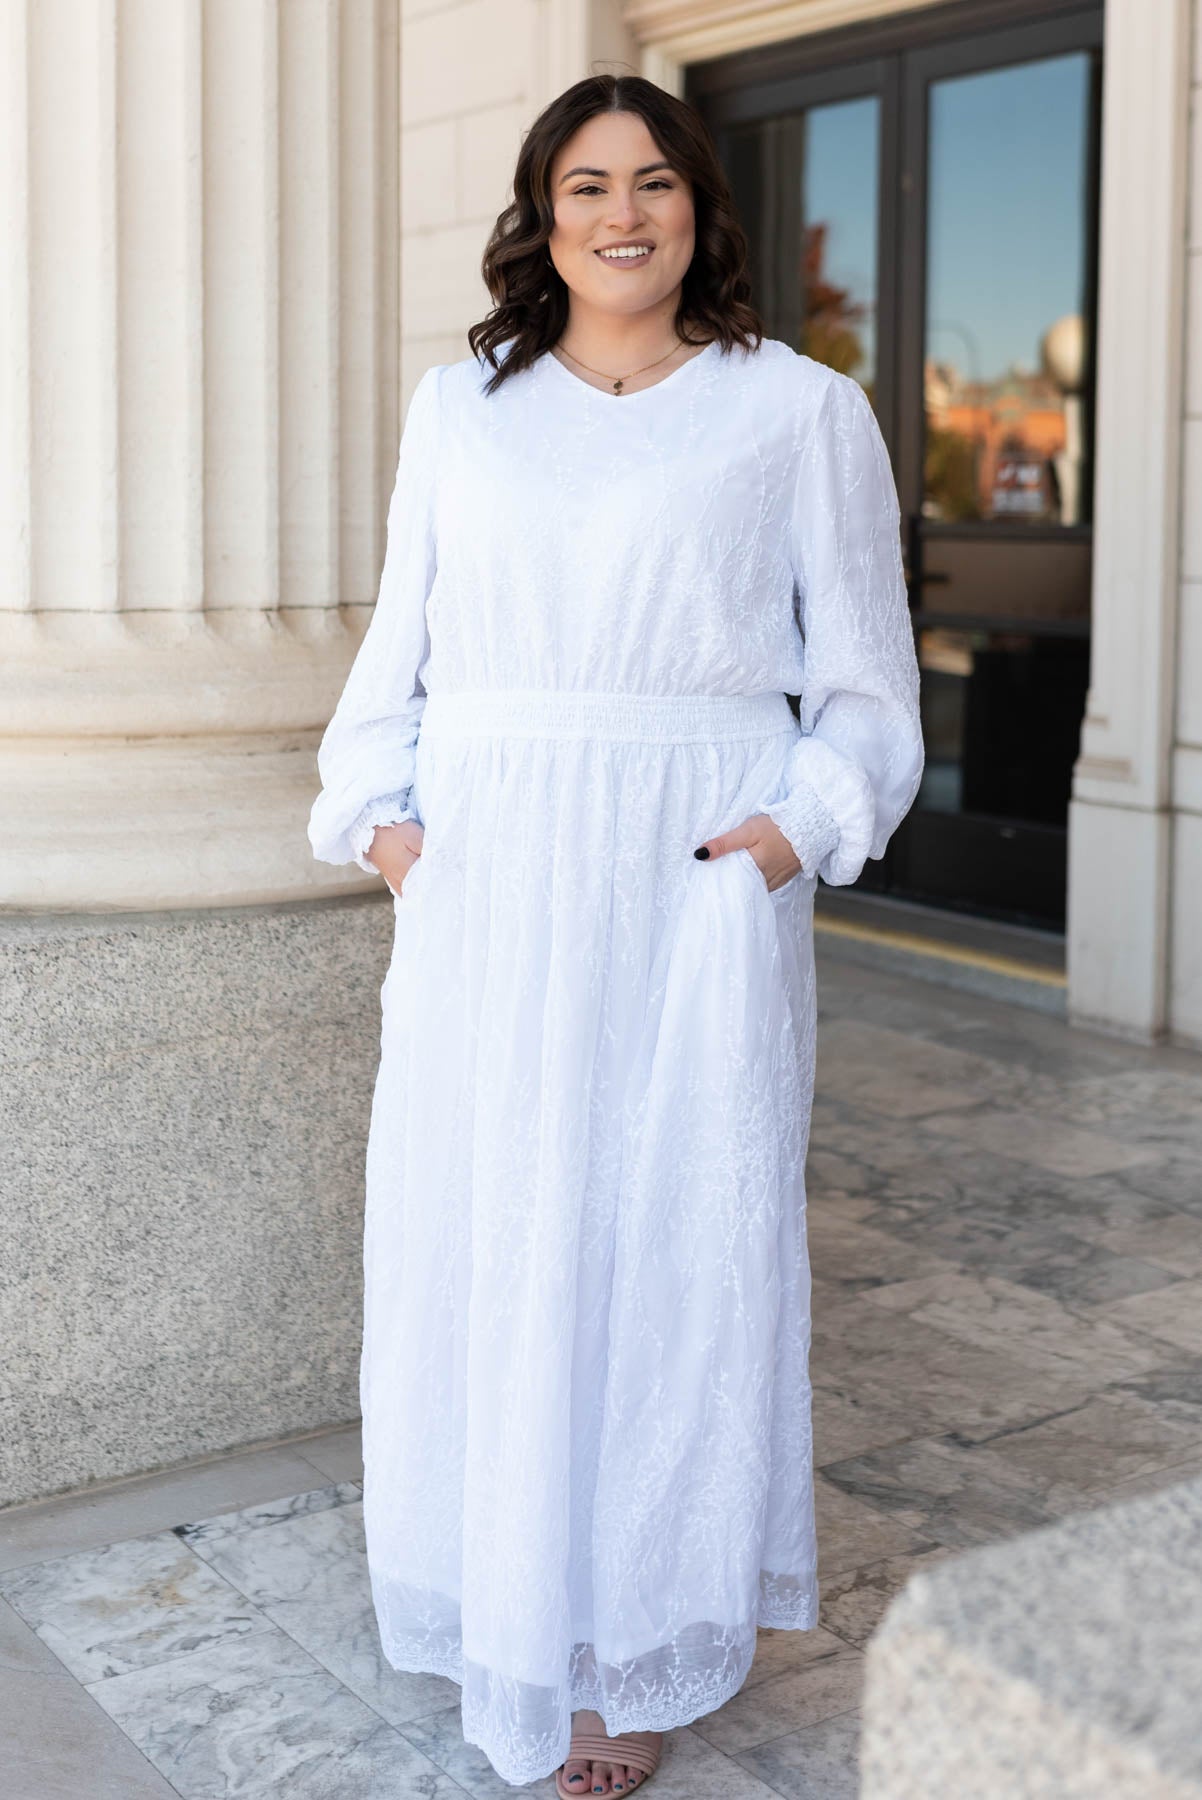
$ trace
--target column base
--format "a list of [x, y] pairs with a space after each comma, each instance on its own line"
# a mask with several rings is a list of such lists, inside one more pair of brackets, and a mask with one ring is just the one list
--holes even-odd
[[1167, 888], [1170, 837], [1168, 812], [1105, 805], [1076, 798], [1070, 805], [1067, 943], [1068, 1015], [1071, 1023], [1103, 1030], [1140, 1042], [1153, 1042], [1164, 1034], [1166, 1022]]

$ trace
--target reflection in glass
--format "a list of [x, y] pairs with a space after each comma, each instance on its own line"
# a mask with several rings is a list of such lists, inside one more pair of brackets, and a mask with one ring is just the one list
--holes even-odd
[[1076, 53], [933, 83], [930, 94], [927, 307], [924, 373], [926, 436], [924, 516], [935, 521], [1019, 520], [1080, 524], [1088, 518], [1082, 389], [1086, 374], [1086, 219], [1090, 78], [1089, 55]]
[[800, 351], [844, 374], [853, 375], [872, 397], [876, 369], [877, 228], [879, 147], [879, 102], [874, 96], [809, 109], [804, 116], [801, 168], [801, 267], [802, 313]]
[[928, 811], [1055, 825], [1065, 825], [1088, 676], [1088, 646], [1082, 637], [1043, 637], [1018, 633], [927, 628], [920, 632], [918, 645], [926, 764], [917, 804]]

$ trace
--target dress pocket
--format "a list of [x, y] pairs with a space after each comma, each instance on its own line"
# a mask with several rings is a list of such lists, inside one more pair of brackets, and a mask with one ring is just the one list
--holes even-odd
[[416, 891], [420, 886], [420, 879], [424, 866], [425, 850], [410, 866], [403, 880], [400, 894], [393, 896], [401, 902], [408, 902], [412, 900]]
[[424, 852], [413, 863], [403, 879], [401, 893], [390, 887], [394, 916], [393, 944], [389, 965], [380, 991], [385, 1025], [397, 1026], [410, 1011], [403, 995], [412, 975], [415, 959], [420, 960], [423, 913], [420, 906], [422, 888]]
[[713, 861], [693, 862], [687, 870], [675, 920], [661, 943], [651, 979], [652, 1011], [677, 989], [685, 1011], [711, 1003], [713, 1020], [723, 1017], [729, 1023], [731, 998], [738, 995], [737, 1011], [745, 1011], [743, 1028], [755, 1035], [785, 990], [778, 907], [750, 850], [741, 847]]
[[741, 847], [732, 853], [737, 858], [742, 858], [750, 876], [754, 878], [755, 884], [765, 897], [771, 901], [771, 894], [763, 874], [749, 848]]

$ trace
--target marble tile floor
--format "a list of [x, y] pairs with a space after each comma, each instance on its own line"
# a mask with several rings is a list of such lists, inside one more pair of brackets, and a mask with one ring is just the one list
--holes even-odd
[[[746, 1684], [721, 1710], [669, 1735], [655, 1783], [659, 1800], [848, 1800], [857, 1794], [858, 1711], [864, 1646], [890, 1599], [917, 1566], [1202, 1471], [1202, 1057], [1074, 1032], [1052, 1017], [859, 967], [822, 954], [820, 1062], [809, 1165], [815, 1451], [822, 1615], [813, 1633], [763, 1632]], [[199, 1800], [270, 1796], [288, 1800], [495, 1800], [512, 1791], [459, 1732], [458, 1686], [442, 1677], [396, 1673], [380, 1661], [363, 1550], [359, 1434], [349, 1426], [0, 1512], [0, 1785], [6, 1800]], [[552, 1777], [523, 1791], [553, 1797]]]

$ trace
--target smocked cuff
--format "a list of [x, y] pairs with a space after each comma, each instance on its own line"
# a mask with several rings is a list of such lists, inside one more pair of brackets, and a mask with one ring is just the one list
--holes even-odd
[[839, 843], [840, 827], [814, 787], [804, 780], [797, 780], [784, 797], [761, 808], [774, 822], [789, 842], [800, 862], [803, 874], [814, 875], [822, 862]]
[[408, 803], [410, 794], [406, 791], [376, 798], [365, 806], [348, 830], [348, 840], [356, 862], [366, 873], [377, 874], [381, 871], [367, 859], [366, 851], [370, 848], [377, 826], [399, 823], [416, 816]]

